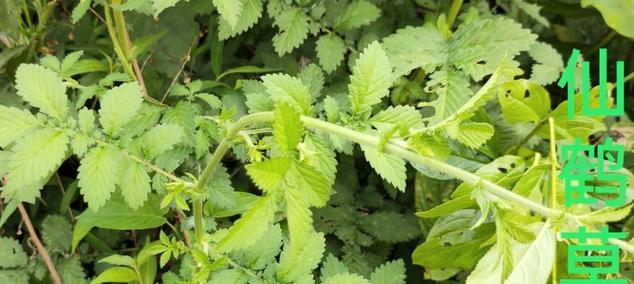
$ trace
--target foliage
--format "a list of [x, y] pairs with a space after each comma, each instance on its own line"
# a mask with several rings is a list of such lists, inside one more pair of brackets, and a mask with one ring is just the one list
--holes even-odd
[[[557, 243], [556, 233], [609, 224], [613, 231], [632, 231], [631, 200], [622, 208], [581, 205], [564, 209], [556, 147], [578, 137], [585, 143], [597, 144], [609, 137], [628, 148], [624, 171], [632, 186], [633, 125], [628, 118], [568, 117], [565, 91], [555, 85], [571, 47], [580, 48], [585, 60], [594, 60], [599, 47], [609, 46], [611, 60], [630, 60], [633, 19], [629, 1], [531, 1], [527, 0], [467, 1], [413, 0], [126, 0], [26, 1], [10, 0], [0, 3], [0, 169], [1, 178], [0, 283], [49, 283], [56, 273], [63, 283], [422, 283], [547, 283], [554, 264], [559, 264], [557, 278], [575, 277], [566, 273], [566, 243]], [[624, 251], [621, 266], [631, 265], [632, 255]], [[634, 278], [627, 270], [607, 277]], [[620, 246], [631, 253], [634, 249], [628, 241]], [[44, 252], [32, 247], [41, 240]], [[35, 235], [25, 233], [33, 224]], [[632, 89], [630, 73], [626, 87]]]

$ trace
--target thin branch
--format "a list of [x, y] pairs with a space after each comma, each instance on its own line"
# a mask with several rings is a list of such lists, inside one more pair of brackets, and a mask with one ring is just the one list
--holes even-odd
[[22, 203], [18, 203], [18, 209], [25, 224], [29, 233], [31, 239], [35, 245], [38, 252], [42, 258], [46, 265], [49, 271], [52, 282], [56, 284], [61, 284], [62, 282], [45, 247], [42, 244], [36, 233], [29, 217]]
[[183, 71], [185, 66], [191, 59], [191, 51], [194, 45], [195, 44], [191, 44], [187, 52], [181, 61], [181, 64], [178, 71], [174, 77], [173, 78], [169, 86], [165, 92], [160, 102], [163, 103], [168, 95], [172, 87], [173, 87]]

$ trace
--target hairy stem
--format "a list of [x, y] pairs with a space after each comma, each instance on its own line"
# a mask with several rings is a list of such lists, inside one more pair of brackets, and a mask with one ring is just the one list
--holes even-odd
[[[470, 172], [438, 160], [421, 155], [408, 149], [405, 141], [392, 139], [384, 145], [384, 152], [398, 157], [413, 163], [424, 165], [470, 184], [479, 186], [488, 192], [502, 199], [518, 204], [535, 212], [547, 218], [556, 218], [562, 216], [573, 216], [558, 209], [550, 208], [542, 204], [526, 198], [499, 185]], [[196, 190], [202, 192], [214, 171], [229, 148], [229, 143], [241, 129], [253, 123], [271, 122], [274, 117], [273, 112], [261, 112], [242, 117], [232, 125], [224, 138], [214, 152], [196, 185]], [[311, 129], [333, 134], [345, 139], [364, 146], [378, 147], [380, 143], [380, 138], [353, 130], [342, 126], [305, 116], [301, 116], [300, 118], [305, 127]], [[196, 223], [200, 225], [195, 228], [197, 235], [204, 236], [202, 214], [202, 206], [200, 206], [199, 213], [194, 212], [194, 217], [200, 219]], [[610, 242], [617, 245], [626, 251], [634, 253], [634, 247], [625, 242], [610, 239]], [[198, 210], [195, 205], [194, 211]], [[202, 204], [202, 200], [198, 201]]]
[[37, 249], [38, 253], [42, 258], [46, 265], [50, 273], [51, 281], [56, 284], [61, 284], [62, 282], [45, 247], [42, 244], [40, 240], [35, 231], [31, 221], [22, 203], [18, 203], [18, 209], [23, 220], [26, 226], [29, 233], [30, 237]]

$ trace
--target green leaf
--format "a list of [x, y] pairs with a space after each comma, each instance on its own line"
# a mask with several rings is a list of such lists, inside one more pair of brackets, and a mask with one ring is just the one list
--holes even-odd
[[634, 38], [634, 29], [631, 28], [634, 26], [634, 19], [630, 16], [634, 14], [634, 2], [626, 0], [581, 0], [581, 6], [585, 8], [592, 6], [598, 10], [602, 15], [607, 25], [620, 34], [629, 38]]
[[550, 27], [550, 22], [545, 17], [540, 14], [540, 11], [542, 7], [536, 4], [525, 2], [527, 1], [521, 0], [513, 0], [513, 2], [519, 8], [523, 11], [529, 16], [541, 24], [546, 27]]
[[73, 70], [74, 67], [77, 63], [83, 54], [84, 52], [80, 50], [81, 51], [78, 51], [72, 52], [65, 56], [61, 63], [60, 70], [60, 75], [65, 78], [66, 77], [70, 77], [69, 72]]
[[340, 274], [348, 273], [348, 269], [344, 263], [339, 260], [331, 254], [329, 254], [322, 263], [321, 268], [321, 274], [320, 278], [323, 283], [327, 278]]
[[503, 84], [498, 97], [505, 119], [512, 124], [520, 122], [537, 122], [544, 118], [550, 111], [550, 97], [544, 88], [527, 80], [514, 80], [516, 81], [507, 82]]
[[244, 284], [248, 283], [248, 276], [243, 273], [242, 271], [234, 269], [226, 269], [212, 275], [212, 276], [208, 283], [211, 284], [222, 284], [227, 283]]
[[51, 70], [35, 64], [21, 64], [16, 71], [16, 84], [17, 94], [23, 98], [27, 102], [33, 106], [39, 108], [41, 112], [45, 113], [59, 120], [65, 120], [68, 110], [68, 101], [65, 93], [66, 89], [62, 81], [56, 73]]
[[381, 10], [373, 4], [367, 1], [363, 0], [357, 0], [347, 5], [345, 12], [336, 20], [334, 25], [334, 29], [343, 31], [358, 28], [368, 24], [376, 20], [381, 14]]
[[89, 283], [93, 284], [108, 283], [108, 282], [115, 283], [126, 283], [131, 282], [137, 280], [136, 272], [133, 269], [125, 267], [113, 267], [108, 269], [107, 269], [100, 273], [98, 277]]
[[243, 214], [241, 218], [237, 220], [229, 230], [225, 237], [217, 244], [216, 249], [220, 252], [229, 252], [234, 250], [247, 248], [255, 243], [267, 230], [274, 217], [274, 214], [277, 209], [276, 200], [276, 195], [272, 194], [268, 194], [260, 199], [250, 210]]
[[131, 208], [136, 209], [142, 206], [147, 199], [148, 195], [151, 191], [150, 178], [143, 165], [130, 159], [125, 159], [124, 167], [122, 166], [121, 178], [119, 184], [119, 188], [127, 203]]
[[88, 150], [88, 147], [92, 146], [96, 141], [91, 137], [88, 136], [84, 134], [79, 133], [72, 138], [71, 143], [71, 148], [74, 154], [75, 153], [78, 157], [82, 157]]
[[384, 179], [401, 191], [404, 191], [406, 186], [406, 173], [405, 162], [401, 159], [390, 154], [379, 152], [376, 148], [364, 146], [361, 146], [366, 159], [379, 175]]
[[132, 42], [132, 58], [137, 58], [146, 51], [153, 45], [161, 39], [168, 31], [167, 29], [154, 33], [150, 34], [140, 37], [136, 39]]
[[300, 69], [302, 70], [297, 76], [308, 88], [311, 95], [311, 99], [315, 99], [321, 96], [321, 92], [324, 86], [324, 82], [325, 78], [321, 68], [316, 64], [312, 63]]
[[470, 148], [476, 149], [481, 147], [493, 136], [494, 132], [493, 126], [487, 123], [477, 122], [470, 122], [456, 125], [454, 124], [450, 125], [445, 129], [448, 136], [456, 140], [461, 143]]
[[223, 20], [227, 21], [227, 22], [231, 28], [235, 28], [241, 15], [243, 4], [243, 2], [239, 0], [212, 0], [213, 4], [214, 4]]
[[431, 102], [422, 104], [420, 105], [428, 105], [434, 107], [434, 116], [425, 119], [431, 124], [435, 124], [455, 114], [462, 106], [466, 104], [473, 95], [473, 92], [470, 88], [470, 82], [468, 76], [457, 70], [450, 68], [442, 68], [442, 69], [434, 73], [430, 76], [430, 80], [426, 84], [426, 89], [437, 94], [438, 98]]
[[287, 53], [289, 53], [300, 45], [307, 37], [309, 31], [308, 26], [308, 22], [310, 19], [303, 11], [296, 7], [292, 7], [275, 16], [273, 24], [279, 28], [280, 32], [274, 36], [272, 40], [276, 52], [281, 56]]
[[[381, 211], [376, 213], [372, 214], [365, 218], [360, 223], [360, 228], [382, 242], [393, 243], [408, 241], [417, 237], [420, 233], [420, 226], [415, 217], [388, 211]], [[397, 230], [399, 234], [394, 234]]]
[[27, 264], [27, 256], [19, 242], [14, 239], [6, 237], [0, 237], [0, 268], [9, 269], [24, 266]]
[[331, 186], [326, 176], [305, 162], [301, 162], [297, 163], [294, 163], [294, 166], [287, 176], [287, 185], [292, 189], [301, 191], [301, 194], [309, 206], [321, 207], [325, 206], [330, 196], [331, 190]]
[[309, 155], [303, 155], [303, 162], [311, 166], [321, 172], [328, 181], [331, 186], [334, 182], [337, 169], [336, 167], [338, 163], [336, 157], [335, 152], [327, 146], [327, 142], [319, 136], [309, 133], [305, 137], [303, 146], [305, 150], [311, 154]]
[[72, 231], [72, 226], [69, 221], [62, 216], [58, 215], [47, 215], [42, 224], [41, 235], [46, 247], [55, 250], [59, 250], [63, 252], [69, 252], [71, 247]]
[[135, 259], [131, 257], [126, 255], [122, 255], [114, 254], [116, 255], [111, 255], [101, 259], [97, 262], [102, 263], [106, 263], [114, 265], [123, 266], [127, 266], [133, 269], [136, 265]]
[[135, 82], [131, 83], [125, 83], [107, 91], [101, 100], [101, 108], [99, 111], [100, 118], [99, 119], [100, 123], [103, 127], [106, 134], [115, 137], [124, 130], [123, 128], [127, 123], [131, 121], [134, 116], [141, 107], [143, 100], [141, 87]]
[[71, 16], [73, 24], [77, 23], [86, 13], [89, 9], [92, 3], [92, 0], [80, 0], [80, 1], [75, 7], [72, 12]]
[[617, 208], [613, 207], [606, 207], [590, 213], [579, 216], [577, 219], [585, 223], [590, 224], [602, 224], [612, 222], [617, 222], [622, 220], [628, 217], [634, 204], [629, 204], [629, 205], [622, 207]]
[[412, 70], [421, 67], [427, 72], [431, 72], [435, 70], [437, 66], [444, 64], [447, 60], [447, 43], [442, 33], [432, 26], [425, 26], [421, 27], [408, 27], [400, 29], [393, 34], [383, 39], [382, 45], [394, 69], [394, 77], [406, 75]]
[[294, 152], [303, 135], [304, 131], [302, 123], [300, 120], [300, 115], [292, 106], [285, 102], [281, 102], [276, 105], [276, 108], [274, 113], [273, 134], [281, 151], [286, 154]]
[[22, 110], [12, 107], [7, 107], [0, 104], [0, 134], [0, 147], [4, 148], [25, 135], [31, 130], [35, 128], [39, 125], [38, 121], [31, 113], [26, 110]]
[[220, 74], [216, 79], [216, 81], [218, 81], [224, 77], [233, 74], [247, 74], [268, 73], [277, 71], [281, 70], [277, 68], [265, 68], [256, 66], [246, 65], [245, 66], [241, 66], [229, 69]]
[[[347, 273], [348, 272], [340, 274], [328, 278], [322, 283], [327, 284], [338, 284], [342, 283], [351, 284], [370, 284], [371, 282], [359, 275], [355, 274]], [[376, 282], [379, 283], [381, 282]]]
[[181, 126], [173, 124], [159, 124], [147, 131], [141, 138], [143, 151], [146, 157], [155, 158], [167, 151], [172, 149], [174, 146], [182, 141], [184, 137], [184, 132]]
[[263, 75], [262, 80], [267, 92], [269, 93], [274, 100], [278, 102], [283, 101], [288, 103], [295, 107], [301, 114], [308, 115], [312, 113], [311, 96], [308, 87], [300, 80], [294, 77], [282, 74]]
[[392, 77], [391, 68], [389, 64], [387, 56], [381, 47], [378, 42], [374, 42], [364, 49], [352, 70], [352, 75], [348, 86], [349, 92], [349, 97], [353, 114], [357, 115], [370, 112], [372, 106], [380, 102], [382, 98], [388, 95], [390, 87], [392, 83]]
[[405, 265], [403, 260], [400, 259], [387, 262], [376, 268], [374, 272], [372, 273], [370, 278], [370, 282], [374, 284], [405, 284], [406, 278], [406, 274]]
[[63, 284], [64, 283], [86, 283], [86, 275], [83, 269], [81, 261], [79, 256], [72, 256], [72, 257], [64, 259], [56, 263], [55, 264]]
[[104, 205], [109, 198], [111, 194], [115, 189], [115, 184], [119, 179], [120, 167], [123, 157], [122, 153], [118, 150], [108, 146], [103, 146], [92, 149], [81, 161], [78, 175], [80, 191], [84, 198], [88, 204], [89, 208], [95, 211]]
[[549, 44], [541, 42], [537, 42], [530, 47], [528, 54], [537, 62], [532, 66], [532, 70], [530, 79], [531, 81], [541, 85], [547, 85], [552, 83], [557, 80], [564, 69], [564, 63], [560, 54]]
[[549, 277], [555, 257], [555, 252], [556, 238], [554, 233], [551, 229], [548, 221], [537, 234], [534, 242], [527, 247], [521, 257], [516, 261], [511, 273], [505, 282], [509, 284], [514, 283], [526, 283], [527, 281], [533, 283], [546, 283]]
[[77, 222], [73, 231], [72, 250], [74, 251], [80, 240], [94, 227], [116, 230], [139, 230], [159, 227], [167, 221], [163, 216], [167, 213], [167, 209], [160, 209], [160, 198], [156, 195], [150, 194], [147, 202], [141, 207], [135, 210], [131, 209], [125, 202], [123, 196], [115, 195], [109, 200], [97, 211], [90, 209], [86, 210], [76, 217]]
[[284, 281], [289, 282], [295, 281], [304, 275], [308, 274], [317, 267], [321, 260], [325, 247], [325, 239], [323, 233], [312, 232], [305, 241], [304, 246], [296, 250], [291, 249], [288, 245], [285, 245], [282, 253], [277, 271], [278, 278]]
[[338, 36], [334, 32], [330, 34], [321, 36], [316, 43], [316, 54], [319, 60], [320, 65], [322, 66], [325, 72], [329, 73], [335, 70], [339, 66], [341, 62], [344, 58], [347, 48], [343, 40]]
[[229, 24], [229, 22], [222, 17], [219, 18], [219, 23], [218, 36], [220, 40], [225, 40], [235, 36], [241, 34], [246, 31], [258, 22], [262, 15], [262, 4], [260, 0], [239, 0], [242, 1], [242, 10], [236, 24], [233, 26]]
[[479, 81], [483, 76], [493, 73], [500, 63], [504, 56], [511, 58], [519, 54], [520, 52], [528, 50], [538, 37], [527, 29], [523, 29], [521, 25], [505, 17], [494, 17], [475, 21], [460, 26], [453, 35], [449, 43], [449, 53], [448, 62], [469, 74], [475, 81]]
[[266, 266], [275, 261], [276, 256], [280, 253], [282, 244], [282, 231], [279, 225], [271, 225], [261, 238], [254, 244], [246, 249], [237, 251], [236, 253], [239, 259], [243, 259], [243, 262], [250, 268], [256, 270], [264, 269]]
[[397, 125], [403, 128], [408, 130], [412, 128], [420, 128], [424, 127], [424, 126], [421, 114], [415, 107], [409, 106], [397, 105], [399, 106], [390, 106], [376, 114], [371, 118], [370, 117], [370, 121], [378, 130], [381, 125], [386, 124]]
[[[159, 15], [162, 11], [177, 4], [177, 3], [182, 0], [150, 0], [152, 5], [153, 13], [155, 17]], [[141, 7], [136, 7], [139, 8]]]
[[291, 251], [301, 251], [309, 236], [314, 230], [312, 223], [312, 213], [302, 195], [301, 189], [296, 187], [291, 186], [285, 190], [285, 198], [287, 206], [286, 211], [288, 227], [290, 238]]
[[35, 130], [29, 135], [24, 137], [16, 143], [9, 161], [8, 187], [3, 190], [3, 196], [13, 198], [17, 200], [31, 203], [35, 203], [35, 197], [39, 195], [39, 189], [45, 184], [49, 177], [59, 166], [65, 158], [68, 148], [68, 137], [65, 132], [52, 129]]
[[252, 163], [246, 166], [247, 172], [253, 181], [259, 188], [265, 192], [274, 192], [282, 183], [291, 165], [291, 160], [284, 158], [273, 158], [260, 162]]
[[446, 216], [450, 214], [459, 210], [470, 208], [474, 207], [476, 204], [474, 200], [472, 200], [470, 196], [465, 195], [445, 202], [431, 209], [424, 211], [416, 213], [416, 216], [423, 218], [433, 218], [437, 217]]

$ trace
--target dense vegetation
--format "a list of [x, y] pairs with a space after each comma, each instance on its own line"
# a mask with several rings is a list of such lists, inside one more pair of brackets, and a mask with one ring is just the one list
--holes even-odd
[[[0, 170], [1, 181], [0, 283], [374, 283], [546, 283], [551, 278], [582, 278], [586, 275], [567, 275], [567, 246], [572, 240], [557, 241], [556, 233], [609, 225], [612, 231], [632, 232], [631, 185], [628, 181], [628, 205], [619, 209], [587, 204], [565, 208], [558, 147], [577, 139], [595, 145], [610, 137], [627, 148], [623, 174], [633, 181], [634, 124], [626, 117], [568, 117], [566, 91], [556, 85], [572, 48], [580, 49], [583, 59], [596, 63], [599, 48], [608, 48], [611, 69], [615, 60], [626, 61], [626, 113], [633, 114], [634, 6], [632, 0], [493, 0], [489, 1], [435, 0], [5, 0], [0, 2]], [[621, 240], [621, 273], [605, 277], [634, 279], [632, 256], [634, 243]]]

